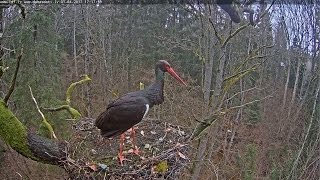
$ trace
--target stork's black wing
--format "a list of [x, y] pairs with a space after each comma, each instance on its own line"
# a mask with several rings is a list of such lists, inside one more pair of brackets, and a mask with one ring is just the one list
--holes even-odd
[[147, 109], [148, 100], [144, 97], [140, 96], [136, 96], [135, 94], [129, 94], [120, 98], [108, 105], [107, 110], [101, 114], [99, 116], [96, 120], [95, 124], [101, 131], [101, 135], [105, 137], [110, 137], [122, 134], [133, 126], [141, 121]]

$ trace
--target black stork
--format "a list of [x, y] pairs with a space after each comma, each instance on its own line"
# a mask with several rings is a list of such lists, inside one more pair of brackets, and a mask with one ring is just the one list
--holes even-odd
[[164, 100], [163, 92], [164, 84], [164, 76], [165, 72], [167, 72], [182, 84], [187, 85], [177, 74], [166, 60], [159, 60], [155, 67], [155, 81], [151, 85], [146, 88], [142, 90], [128, 93], [112, 102], [107, 106], [106, 110], [99, 115], [95, 122], [95, 124], [100, 130], [102, 136], [109, 138], [115, 136], [120, 135], [120, 151], [118, 155], [119, 160], [121, 165], [125, 159], [122, 153], [123, 149], [124, 138], [124, 134], [127, 130], [131, 128], [131, 136], [135, 154], [139, 154], [139, 151], [135, 144], [135, 138], [134, 140], [135, 132], [133, 126], [138, 123], [145, 117], [149, 110], [151, 108], [155, 105], [161, 104]]

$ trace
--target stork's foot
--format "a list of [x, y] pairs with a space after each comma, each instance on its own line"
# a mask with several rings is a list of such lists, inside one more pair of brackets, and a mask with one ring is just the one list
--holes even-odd
[[131, 161], [128, 159], [126, 159], [122, 153], [119, 153], [118, 155], [119, 161], [121, 166], [123, 166], [123, 161]]

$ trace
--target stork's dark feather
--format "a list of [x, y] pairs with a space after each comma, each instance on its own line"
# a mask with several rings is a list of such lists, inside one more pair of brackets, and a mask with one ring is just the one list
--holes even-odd
[[96, 120], [96, 125], [101, 131], [101, 135], [105, 137], [110, 137], [119, 135], [123, 133], [142, 120], [146, 110], [146, 104], [149, 104], [147, 98], [139, 96], [139, 92], [130, 93], [118, 99], [112, 103], [108, 105], [106, 111], [101, 114]]

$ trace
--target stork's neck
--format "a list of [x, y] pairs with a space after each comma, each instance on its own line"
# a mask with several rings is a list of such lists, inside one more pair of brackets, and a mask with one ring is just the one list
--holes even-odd
[[164, 100], [163, 92], [164, 82], [164, 72], [157, 68], [156, 67], [155, 74], [155, 80], [150, 86], [145, 89], [146, 95], [146, 96], [150, 102], [150, 108], [154, 105], [156, 105], [161, 104]]
[[164, 75], [165, 73], [161, 70], [158, 68], [156, 68], [155, 71], [155, 75], [156, 81], [158, 81], [163, 82], [164, 80]]

